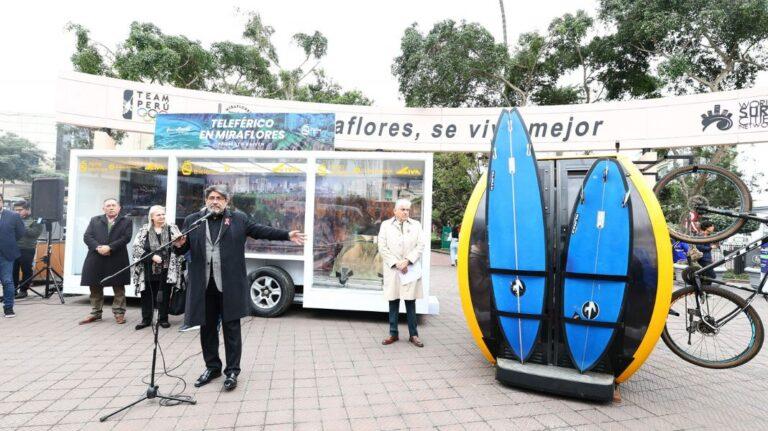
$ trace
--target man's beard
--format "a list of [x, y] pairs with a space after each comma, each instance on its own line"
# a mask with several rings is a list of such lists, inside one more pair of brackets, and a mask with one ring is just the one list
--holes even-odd
[[213, 206], [209, 206], [207, 210], [215, 215], [219, 215], [223, 213], [224, 209], [218, 208]]

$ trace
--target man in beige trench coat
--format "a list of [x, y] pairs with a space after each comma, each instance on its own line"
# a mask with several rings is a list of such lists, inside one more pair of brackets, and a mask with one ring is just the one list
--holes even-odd
[[409, 278], [421, 273], [422, 262], [421, 258], [425, 245], [425, 241], [421, 224], [416, 220], [409, 218], [411, 202], [400, 198], [395, 204], [394, 217], [383, 222], [378, 237], [378, 247], [383, 263], [383, 289], [385, 297], [389, 302], [389, 312], [390, 336], [383, 340], [382, 344], [388, 345], [398, 341], [398, 316], [400, 299], [404, 300], [407, 317], [409, 333], [409, 341], [418, 347], [423, 347], [423, 343], [418, 337], [415, 307], [415, 300], [423, 297], [422, 286], [422, 280], [420, 276], [415, 280], [402, 283], [401, 277]]

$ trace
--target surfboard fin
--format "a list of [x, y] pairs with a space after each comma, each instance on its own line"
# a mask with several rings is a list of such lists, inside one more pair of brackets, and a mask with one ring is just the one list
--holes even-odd
[[626, 207], [629, 201], [631, 193], [630, 191], [627, 191], [623, 199], [622, 206], [622, 207]]

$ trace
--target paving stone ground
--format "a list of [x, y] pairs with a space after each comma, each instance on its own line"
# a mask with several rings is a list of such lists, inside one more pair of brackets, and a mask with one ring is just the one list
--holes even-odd
[[[152, 350], [151, 331], [132, 329], [139, 319], [138, 303], [130, 302], [127, 325], [116, 325], [112, 319], [81, 327], [76, 322], [90, 311], [86, 296], [67, 297], [64, 306], [56, 300], [25, 299], [16, 303], [17, 319], [0, 319], [0, 429], [41, 430], [331, 430], [384, 430], [414, 428], [447, 430], [634, 429], [768, 429], [768, 356], [764, 351], [748, 364], [732, 370], [709, 370], [696, 367], [677, 358], [660, 342], [650, 359], [622, 388], [622, 403], [599, 404], [519, 390], [501, 385], [494, 378], [494, 370], [482, 356], [469, 335], [461, 309], [455, 273], [444, 254], [432, 254], [432, 292], [440, 299], [441, 315], [421, 317], [419, 331], [426, 345], [422, 350], [402, 341], [386, 347], [379, 343], [388, 333], [385, 314], [308, 310], [295, 307], [278, 319], [247, 319], [243, 321], [244, 346], [239, 387], [233, 392], [222, 392], [220, 379], [198, 390], [191, 385], [203, 369], [197, 332], [178, 333], [180, 318], [171, 318], [172, 328], [161, 332], [160, 340], [168, 372], [186, 379], [185, 390], [176, 379], [164, 376], [158, 380], [162, 393], [181, 392], [196, 397], [196, 406], [160, 406], [156, 400], [145, 401], [101, 424], [97, 418], [135, 400], [145, 391]], [[768, 315], [766, 304], [762, 299], [756, 305], [763, 319]], [[404, 322], [400, 325], [401, 334], [408, 333]]]

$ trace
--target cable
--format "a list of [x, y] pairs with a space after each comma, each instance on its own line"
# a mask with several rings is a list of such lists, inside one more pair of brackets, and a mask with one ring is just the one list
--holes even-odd
[[[149, 276], [145, 265], [144, 271], [145, 273], [145, 292], [148, 287], [153, 315], [156, 308], [158, 321], [154, 322], [155, 324], [151, 325], [153, 337], [157, 337], [157, 346], [160, 353], [163, 369], [163, 374], [171, 378], [177, 379], [177, 381], [171, 388], [167, 396], [189, 401], [194, 399], [192, 396], [184, 395], [187, 387], [186, 381], [183, 377], [170, 374], [170, 372], [178, 368], [188, 360], [202, 352], [202, 350], [187, 357], [174, 367], [168, 370], [161, 343], [159, 337], [159, 322], [159, 308], [155, 302], [155, 295], [152, 291], [152, 282], [146, 278]], [[167, 274], [165, 279], [161, 279], [157, 284], [157, 294], [164, 298], [163, 290], [171, 286], [166, 286]], [[182, 403], [184, 401], [160, 399], [159, 405], [166, 407], [174, 406]], [[173, 391], [179, 384], [181, 381], [182, 387], [180, 392], [174, 393]], [[151, 383], [146, 381], [146, 376], [141, 381], [148, 385]], [[151, 381], [153, 376], [149, 375]]]

